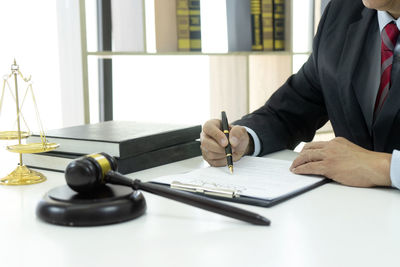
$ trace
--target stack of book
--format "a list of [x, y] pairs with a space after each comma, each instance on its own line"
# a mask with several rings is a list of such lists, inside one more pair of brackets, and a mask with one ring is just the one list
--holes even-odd
[[[156, 48], [158, 52], [185, 51], [223, 52], [221, 47], [226, 47], [227, 51], [260, 51], [285, 50], [285, 8], [285, 0], [226, 0], [226, 2], [211, 2], [204, 1], [200, 10], [200, 0], [155, 0], [155, 18]], [[212, 47], [216, 47], [217, 51], [213, 51]], [[202, 46], [202, 40], [206, 43]], [[227, 45], [221, 45], [222, 42]], [[214, 33], [218, 30], [218, 34]]]
[[[63, 172], [68, 164], [72, 161], [84, 155], [95, 153], [104, 152], [116, 158], [119, 172], [125, 174], [201, 155], [200, 144], [198, 140], [201, 130], [201, 125], [189, 126], [121, 121], [110, 121], [77, 126], [47, 131], [46, 138], [49, 142], [57, 143], [61, 146], [55, 150], [50, 152], [33, 154], [23, 154], [23, 163], [29, 167]], [[27, 143], [38, 143], [42, 141], [40, 135], [32, 135], [27, 139]]]
[[201, 32], [200, 0], [155, 0], [154, 4], [155, 10], [155, 21], [156, 43], [156, 48], [158, 52], [185, 51], [202, 51]]
[[178, 48], [179, 51], [201, 51], [201, 30], [200, 7], [200, 0], [176, 0], [176, 14], [177, 26]]
[[258, 51], [262, 50], [266, 51], [277, 50], [285, 50], [285, 29], [284, 25], [285, 19], [285, 0], [251, 0], [251, 18], [252, 40], [252, 50]]

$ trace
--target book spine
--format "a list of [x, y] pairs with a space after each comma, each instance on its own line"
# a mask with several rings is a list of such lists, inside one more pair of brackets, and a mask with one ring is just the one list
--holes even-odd
[[149, 135], [134, 139], [125, 141], [120, 143], [120, 158], [125, 158], [140, 154], [162, 149], [164, 148], [173, 146], [199, 139], [201, 131], [201, 125], [195, 126], [178, 130], [156, 134]]
[[[118, 167], [118, 171], [124, 174], [138, 171], [174, 162], [194, 157], [201, 156], [200, 141], [191, 141], [189, 142], [145, 153], [131, 157], [122, 159], [116, 157]], [[29, 167], [60, 172], [64, 172], [69, 163], [84, 155], [50, 152], [45, 153], [31, 154], [22, 154], [24, 162]]]
[[274, 0], [273, 7], [273, 11], [274, 21], [273, 19], [274, 27], [274, 50], [284, 50], [285, 48], [285, 29], [284, 25], [285, 17], [285, 7], [284, 0]]
[[123, 174], [130, 173], [154, 167], [182, 160], [191, 158], [196, 157], [201, 155], [200, 145], [200, 141], [193, 141], [187, 143], [158, 150], [142, 154], [131, 158], [123, 159], [117, 159], [118, 166], [118, 171]]
[[266, 51], [270, 51], [274, 49], [273, 30], [274, 27], [273, 22], [273, 0], [262, 0], [261, 4], [262, 12], [262, 18], [263, 40], [263, 50]]
[[190, 51], [201, 51], [201, 28], [200, 7], [200, 0], [189, 0], [189, 18], [190, 40]]
[[178, 47], [178, 51], [190, 51], [190, 40], [189, 19], [189, 0], [176, 0], [176, 7], [177, 27]]
[[251, 14], [252, 34], [252, 50], [255, 51], [259, 51], [263, 50], [262, 39], [262, 27], [261, 6], [261, 0], [251, 0]]

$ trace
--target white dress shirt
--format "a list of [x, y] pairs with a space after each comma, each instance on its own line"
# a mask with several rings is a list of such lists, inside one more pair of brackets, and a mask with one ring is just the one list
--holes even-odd
[[[390, 170], [390, 174], [392, 186], [397, 188], [400, 189], [400, 151], [396, 150], [394, 150], [392, 154], [392, 157]], [[382, 32], [385, 26], [389, 23], [393, 21], [395, 22], [399, 30], [400, 30], [400, 17], [396, 20], [388, 13], [385, 11], [377, 11], [378, 16], [378, 20], [380, 32]], [[400, 49], [400, 37], [397, 41], [394, 51], [394, 57], [396, 57], [400, 56], [398, 53], [399, 53]], [[399, 70], [400, 65], [394, 61], [393, 63], [392, 74], [393, 72], [397, 73]]]

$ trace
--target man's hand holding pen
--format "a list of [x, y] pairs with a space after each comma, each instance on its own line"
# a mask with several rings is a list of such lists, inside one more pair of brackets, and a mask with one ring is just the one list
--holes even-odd
[[[216, 119], [207, 121], [203, 126], [203, 129], [200, 137], [201, 143], [201, 147], [203, 158], [212, 166], [226, 166], [227, 162], [225, 148], [228, 144], [228, 140], [225, 135], [221, 129], [221, 120]], [[229, 141], [231, 145], [232, 149], [232, 156], [234, 162], [239, 160], [243, 156], [252, 153], [252, 149], [250, 143], [250, 138], [245, 128], [241, 126], [230, 125]]]

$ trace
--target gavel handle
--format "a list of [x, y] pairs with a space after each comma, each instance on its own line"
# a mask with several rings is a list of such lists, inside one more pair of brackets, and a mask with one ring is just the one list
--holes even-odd
[[148, 192], [174, 200], [193, 206], [216, 213], [257, 225], [270, 225], [270, 221], [266, 218], [258, 214], [210, 199], [205, 197], [182, 191], [171, 189], [165, 186], [149, 183], [144, 183], [137, 179], [133, 180], [115, 171], [109, 171], [106, 175], [105, 179], [110, 183], [129, 186], [136, 190], [142, 190]]

